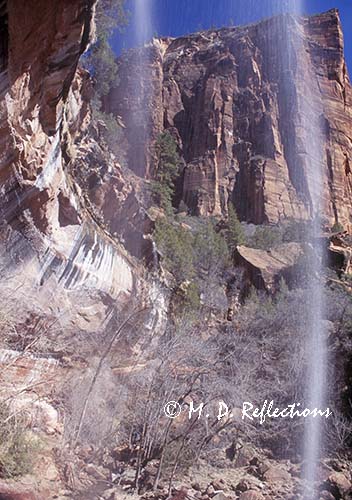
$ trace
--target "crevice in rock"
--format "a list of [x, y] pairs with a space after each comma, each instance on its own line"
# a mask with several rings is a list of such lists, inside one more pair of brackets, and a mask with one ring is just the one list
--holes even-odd
[[338, 214], [334, 192], [333, 185], [334, 187], [334, 176], [333, 165], [331, 155], [331, 153], [329, 149], [326, 150], [326, 155], [328, 171], [328, 185], [330, 193], [330, 197], [335, 220], [336, 224], [338, 221]]
[[7, 0], [0, 0], [0, 72], [6, 71], [8, 65], [8, 54], [9, 40], [8, 23]]
[[345, 155], [345, 166], [344, 164], [345, 170], [345, 175], [347, 176], [351, 174], [351, 169], [349, 159], [347, 155]]
[[344, 64], [343, 67], [343, 79], [342, 90], [342, 94], [344, 106], [344, 110], [346, 111], [347, 105], [346, 86], [346, 80], [348, 79], [347, 72], [346, 64]]

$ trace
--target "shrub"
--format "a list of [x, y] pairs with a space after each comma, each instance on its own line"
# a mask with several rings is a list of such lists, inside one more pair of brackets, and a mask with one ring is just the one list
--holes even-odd
[[344, 227], [338, 222], [334, 222], [336, 223], [332, 226], [331, 231], [333, 233], [337, 233], [342, 232], [344, 231]]
[[[217, 340], [220, 358], [228, 359], [226, 364], [220, 362], [219, 369], [224, 380], [224, 387], [228, 387], [230, 398], [236, 407], [241, 407], [244, 400], [259, 406], [265, 399], [269, 401], [274, 400], [277, 407], [284, 407], [294, 401], [300, 401], [304, 395], [304, 372], [309, 360], [304, 357], [307, 309], [306, 304], [307, 298], [303, 291], [289, 291], [283, 287], [282, 292], [274, 298], [259, 293], [253, 292], [242, 308], [234, 323], [226, 328], [225, 332], [220, 334]], [[299, 441], [298, 436], [302, 429], [302, 422], [290, 422], [278, 419], [273, 422], [268, 421], [265, 425], [251, 426], [244, 423], [242, 429], [244, 434], [252, 443], [261, 447], [268, 447], [277, 455], [286, 456], [296, 451]]]
[[201, 307], [205, 311], [221, 310], [227, 306], [224, 290], [225, 269], [231, 264], [229, 252], [226, 240], [221, 233], [217, 232], [213, 222], [195, 217], [191, 217], [187, 226], [180, 224], [172, 219], [158, 219], [154, 235], [155, 242], [163, 257], [163, 265], [174, 277], [172, 300], [172, 306], [174, 314], [173, 319], [177, 319], [186, 314], [191, 322], [193, 316]]
[[127, 166], [127, 160], [126, 156], [127, 146], [127, 142], [124, 131], [123, 127], [119, 124], [115, 117], [111, 114], [106, 113], [100, 110], [96, 107], [93, 107], [93, 115], [95, 120], [99, 120], [103, 122], [106, 128], [103, 131], [103, 137], [106, 143], [109, 148], [115, 155], [122, 166]]
[[211, 221], [207, 221], [198, 231], [195, 236], [194, 247], [194, 256], [196, 268], [204, 270], [208, 273], [216, 271], [221, 271], [229, 265], [230, 259], [228, 248], [225, 240], [220, 233], [216, 232], [213, 224]]
[[182, 213], [188, 213], [189, 209], [185, 202], [182, 199], [181, 201], [178, 208], [178, 212], [179, 214]]
[[26, 428], [25, 422], [22, 416], [10, 411], [9, 406], [2, 402], [0, 405], [0, 476], [6, 478], [20, 476], [31, 472], [33, 464], [33, 455], [37, 447], [35, 440], [31, 438]]
[[127, 23], [128, 17], [127, 13], [125, 9], [125, 0], [99, 0], [96, 9], [96, 22], [97, 38], [102, 37], [109, 38], [112, 34], [115, 29], [118, 28], [121, 30]]
[[110, 91], [112, 84], [117, 81], [117, 75], [118, 67], [116, 61], [116, 57], [109, 40], [116, 28], [121, 28], [127, 23], [127, 16], [124, 8], [125, 0], [100, 0], [97, 5], [96, 10], [96, 41], [83, 58], [83, 64], [90, 72], [94, 79], [94, 88], [95, 94], [92, 101], [93, 117], [96, 120], [100, 120], [105, 123], [106, 129], [103, 133], [104, 138], [107, 144], [112, 151], [119, 159], [122, 164], [124, 163], [126, 146], [122, 127], [118, 124], [114, 116], [103, 112], [103, 99]]
[[114, 30], [125, 25], [127, 21], [126, 13], [124, 8], [125, 0], [100, 0], [97, 5], [96, 12], [96, 41], [83, 60], [84, 64], [95, 78], [95, 91], [99, 109], [102, 97], [108, 94], [110, 90], [112, 82], [116, 80], [117, 70], [116, 57], [110, 44], [109, 40]]
[[[155, 355], [156, 360], [153, 367], [131, 375], [127, 383], [132, 385], [130, 395], [120, 432], [125, 444], [131, 449], [131, 456], [136, 455], [137, 461], [136, 482], [137, 492], [141, 483], [139, 478], [143, 476], [142, 468], [152, 460], [158, 465], [154, 477], [154, 488], [155, 490], [161, 478], [168, 483], [170, 491], [176, 470], [184, 472], [198, 458], [200, 453], [213, 438], [217, 436], [224, 425], [214, 417], [207, 422], [205, 418], [198, 419], [195, 413], [192, 418], [187, 418], [188, 409], [186, 399], [192, 399], [207, 403], [217, 399], [221, 391], [219, 386], [212, 386], [208, 368], [213, 362], [214, 352], [207, 341], [202, 338], [199, 331], [187, 322], [183, 324], [179, 323], [166, 335], [159, 339]], [[166, 401], [176, 400], [184, 408], [184, 415], [174, 419], [166, 419], [163, 409]], [[131, 436], [135, 436], [131, 447]]]
[[266, 250], [270, 249], [279, 244], [282, 243], [282, 234], [280, 228], [275, 226], [264, 225], [266, 226], [258, 226], [255, 231], [254, 235], [249, 239], [248, 244], [251, 247], [258, 249]]
[[175, 277], [178, 284], [186, 280], [190, 280], [196, 275], [200, 276], [203, 272], [213, 275], [222, 271], [229, 265], [230, 261], [229, 253], [226, 241], [222, 235], [216, 231], [212, 222], [208, 220], [200, 222], [193, 231], [185, 228], [171, 219], [164, 218], [157, 221], [154, 233], [154, 238], [159, 249], [163, 255], [164, 262], [167, 268]]
[[313, 233], [312, 224], [310, 221], [298, 221], [292, 220], [283, 226], [283, 234], [282, 238], [284, 242], [304, 242], [308, 241]]
[[200, 299], [200, 293], [198, 284], [194, 281], [185, 281], [176, 289], [173, 302], [174, 311], [177, 317], [183, 317], [187, 316], [191, 319], [197, 312], [200, 308], [201, 304]]
[[154, 238], [158, 248], [162, 254], [166, 268], [173, 274], [178, 284], [186, 280], [192, 279], [193, 275], [194, 277], [192, 234], [181, 226], [169, 221], [168, 219], [159, 219], [156, 224], [154, 234]]
[[118, 67], [115, 59], [115, 55], [107, 40], [102, 37], [91, 50], [90, 61], [91, 66], [89, 67], [90, 71], [94, 77], [95, 81], [94, 87], [96, 92], [96, 97], [101, 98], [109, 93], [112, 83], [116, 80]]

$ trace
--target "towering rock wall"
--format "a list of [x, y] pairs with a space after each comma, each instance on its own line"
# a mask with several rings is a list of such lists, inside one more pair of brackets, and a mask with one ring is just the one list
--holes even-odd
[[59, 1], [29, 1], [15, 0], [10, 2], [2, 2], [0, 24], [2, 32], [0, 87], [0, 138], [1, 192], [0, 211], [2, 222], [0, 230], [2, 267], [10, 272], [15, 269], [11, 276], [43, 297], [43, 301], [56, 286], [65, 293], [70, 290], [91, 289], [108, 295], [112, 298], [129, 296], [135, 283], [133, 263], [122, 246], [98, 214], [98, 209], [91, 199], [95, 193], [86, 191], [81, 177], [89, 178], [98, 171], [97, 183], [113, 189], [109, 201], [111, 206], [121, 206], [131, 194], [132, 188], [121, 176], [120, 166], [102, 146], [99, 131], [92, 126], [90, 101], [92, 92], [89, 74], [78, 67], [78, 61], [94, 35], [94, 18], [95, 0]]
[[[55, 425], [50, 431], [56, 444], [62, 441], [63, 421], [71, 415], [63, 403], [61, 414], [55, 409], [57, 402], [70, 397], [71, 380], [75, 379], [71, 404], [82, 401], [82, 388], [77, 390], [77, 384], [93, 370], [96, 361], [125, 317], [134, 308], [137, 297], [141, 308], [148, 288], [143, 278], [143, 266], [128, 253], [123, 242], [134, 248], [135, 255], [140, 256], [144, 219], [136, 194], [137, 187], [122, 173], [122, 169], [103, 141], [101, 131], [102, 124], [93, 123], [91, 106], [92, 88], [89, 74], [78, 67], [79, 59], [94, 36], [94, 20], [95, 0], [12, 0], [0, 2], [0, 295], [3, 323], [0, 346], [0, 386], [8, 401], [24, 409], [30, 415], [37, 415], [38, 404], [45, 420], [52, 415]], [[0, 481], [0, 497], [11, 499], [28, 498], [48, 498], [60, 488], [61, 478], [49, 449], [51, 444], [45, 440], [45, 460], [41, 460], [33, 480], [12, 482]], [[132, 334], [130, 343], [124, 342], [124, 356], [137, 340]], [[35, 426], [39, 434], [48, 432], [41, 419]], [[148, 319], [158, 315], [153, 309]]]
[[54, 210], [48, 206], [57, 203], [58, 193], [64, 190], [63, 183], [62, 138], [67, 121], [65, 113], [72, 82], [75, 76], [79, 57], [87, 46], [92, 16], [93, 2], [37, 2], [16, 0], [7, 4], [9, 50], [8, 63], [1, 75], [1, 97], [2, 119], [1, 127], [2, 147], [2, 188], [4, 195], [1, 208], [3, 217], [7, 222], [17, 224], [25, 219], [32, 219], [36, 227], [46, 234], [55, 224]]
[[[352, 92], [343, 54], [343, 38], [338, 12], [334, 10], [317, 16], [299, 19], [288, 16], [278, 17], [245, 27], [209, 31], [175, 39], [155, 40], [144, 50], [131, 52], [120, 59], [120, 83], [111, 93], [107, 106], [109, 110], [121, 116], [125, 122], [130, 143], [130, 167], [139, 175], [153, 177], [153, 166], [143, 159], [149, 158], [157, 134], [167, 127], [177, 138], [186, 163], [180, 196], [194, 213], [205, 215], [226, 215], [229, 200], [233, 201], [242, 220], [257, 223], [276, 223], [287, 218], [306, 219], [313, 214], [318, 168], [323, 172], [324, 217], [332, 224], [337, 221], [348, 227], [351, 221], [352, 106]], [[132, 90], [135, 85], [144, 89], [142, 102]], [[149, 131], [151, 140], [143, 150], [141, 137], [147, 137]], [[144, 70], [140, 72], [140, 61], [144, 61]]]

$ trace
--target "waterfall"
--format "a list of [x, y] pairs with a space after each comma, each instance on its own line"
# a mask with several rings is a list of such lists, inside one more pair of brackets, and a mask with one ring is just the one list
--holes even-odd
[[152, 29], [151, 0], [134, 0], [134, 44], [136, 48], [135, 52], [134, 67], [134, 76], [133, 97], [135, 102], [135, 106], [132, 113], [132, 118], [135, 134], [133, 148], [134, 150], [130, 156], [130, 159], [133, 163], [132, 168], [136, 173], [142, 177], [148, 177], [149, 168], [148, 149], [150, 136], [151, 110], [149, 100], [150, 100], [152, 72], [150, 62], [150, 53], [145, 47], [152, 37]]
[[[313, 267], [312, 272], [312, 277], [310, 285], [311, 297], [309, 320], [308, 319], [306, 354], [310, 361], [307, 372], [307, 400], [309, 408], [324, 408], [326, 395], [326, 378], [325, 374], [327, 362], [326, 334], [322, 317], [324, 306], [322, 279], [321, 259], [316, 259], [316, 263]], [[313, 493], [315, 480], [317, 479], [317, 471], [322, 443], [322, 420], [319, 418], [306, 419], [304, 438], [304, 467], [303, 476], [306, 484], [305, 499], [315, 498]], [[315, 221], [314, 225], [315, 241], [319, 241], [317, 237], [319, 229], [318, 225]], [[321, 256], [321, 249], [316, 242], [315, 247], [316, 253]]]
[[[304, 324], [306, 342], [305, 349], [307, 364], [305, 379], [306, 385], [305, 403], [307, 407], [321, 409], [326, 408], [326, 380], [325, 373], [327, 362], [326, 334], [323, 319], [324, 303], [323, 280], [323, 250], [320, 236], [321, 230], [320, 214], [323, 214], [322, 198], [323, 188], [323, 146], [320, 119], [322, 111], [316, 97], [319, 93], [317, 81], [308, 52], [305, 49], [306, 35], [302, 18], [304, 14], [304, 0], [287, 0], [285, 6], [290, 14], [283, 16], [285, 38], [280, 55], [283, 72], [287, 74], [282, 79], [282, 84], [285, 89], [285, 80], [293, 74], [297, 102], [294, 119], [296, 123], [295, 137], [291, 138], [299, 160], [295, 167], [302, 170], [296, 174], [305, 176], [305, 188], [301, 188], [305, 193], [305, 202], [310, 212], [311, 226], [311, 233], [307, 238], [313, 254], [312, 261], [301, 285], [306, 288], [309, 300], [305, 325]], [[311, 500], [316, 498], [314, 491], [322, 445], [322, 418], [306, 418], [305, 423], [303, 449], [303, 459], [302, 478], [304, 482], [304, 498]], [[273, 8], [277, 7], [277, 0], [273, 0]], [[283, 96], [288, 103], [289, 93]]]
[[[306, 330], [306, 357], [308, 364], [306, 379], [307, 392], [306, 399], [309, 408], [316, 408], [321, 409], [326, 407], [326, 391], [327, 347], [326, 342], [327, 334], [323, 319], [324, 305], [323, 252], [321, 220], [320, 215], [324, 213], [324, 208], [322, 203], [323, 187], [323, 144], [321, 136], [320, 113], [313, 105], [305, 105], [305, 120], [304, 127], [309, 133], [305, 135], [304, 148], [310, 160], [310, 174], [308, 180], [309, 189], [311, 194], [311, 211], [312, 219], [311, 242], [314, 256], [310, 265], [310, 274], [308, 278], [308, 284], [310, 300], [308, 312], [308, 318]], [[322, 445], [323, 430], [321, 418], [310, 418], [305, 421], [304, 444], [304, 463], [303, 478], [305, 482], [305, 488], [304, 495], [306, 499], [315, 499], [314, 486], [317, 479], [318, 468]], [[306, 100], [310, 103], [314, 102], [312, 74], [310, 76], [306, 89]]]
[[[164, 291], [160, 285], [158, 276], [159, 265], [158, 254], [155, 242], [152, 239], [152, 273], [155, 275], [151, 282], [149, 293], [149, 297], [152, 308], [145, 326], [151, 333], [153, 338], [154, 333], [162, 331], [165, 326], [167, 319], [167, 305]], [[149, 141], [149, 132], [148, 127], [150, 110], [147, 109], [148, 95], [147, 97], [146, 83], [150, 76], [150, 68], [148, 62], [148, 52], [143, 50], [138, 53], [138, 65], [136, 75], [138, 82], [139, 95], [135, 96], [140, 105], [135, 121], [144, 127], [145, 133], [142, 148], [146, 154]], [[135, 0], [135, 43], [137, 47], [143, 47], [152, 37], [153, 32], [151, 10], [151, 0]], [[144, 165], [140, 165], [141, 172], [147, 170]], [[142, 154], [140, 158], [147, 158]]]
[[143, 45], [146, 41], [150, 39], [152, 35], [151, 5], [151, 0], [136, 0], [135, 3], [135, 35], [136, 45], [139, 46]]
[[[305, 327], [306, 339], [305, 347], [307, 364], [306, 379], [306, 403], [309, 408], [322, 409], [326, 407], [326, 376], [327, 356], [326, 335], [323, 318], [324, 305], [323, 262], [323, 249], [321, 235], [321, 220], [320, 215], [324, 213], [324, 208], [322, 204], [323, 186], [323, 144], [320, 117], [322, 111], [314, 98], [314, 94], [318, 94], [316, 75], [312, 72], [312, 63], [303, 46], [300, 46], [301, 52], [306, 54], [306, 67], [308, 71], [303, 72], [304, 76], [301, 91], [299, 111], [301, 126], [305, 132], [303, 135], [302, 154], [306, 156], [307, 166], [307, 185], [309, 193], [310, 214], [312, 219], [311, 232], [309, 236], [310, 243], [313, 249], [313, 257], [310, 262], [309, 273], [306, 277], [309, 297], [307, 322]], [[303, 450], [304, 465], [303, 476], [305, 483], [304, 498], [309, 499], [316, 498], [314, 491], [314, 485], [317, 479], [318, 468], [322, 445], [322, 418], [307, 418], [305, 424]], [[305, 44], [305, 34], [299, 21], [296, 28], [300, 30], [301, 44]]]

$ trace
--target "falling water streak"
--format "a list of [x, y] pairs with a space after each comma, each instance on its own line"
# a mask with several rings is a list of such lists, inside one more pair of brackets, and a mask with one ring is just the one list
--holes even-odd
[[137, 46], [143, 45], [146, 41], [150, 39], [152, 35], [151, 3], [150, 0], [135, 0], [135, 16], [136, 14], [135, 37]]
[[136, 128], [137, 141], [135, 145], [136, 148], [135, 165], [132, 167], [143, 174], [148, 170], [147, 166], [148, 162], [146, 157], [150, 134], [148, 125], [150, 122], [150, 110], [148, 110], [148, 93], [151, 70], [149, 62], [150, 53], [144, 48], [147, 42], [149, 42], [152, 36], [152, 27], [151, 0], [134, 0], [134, 12], [135, 16], [134, 31], [134, 41], [137, 48], [136, 52], [134, 72], [134, 79], [135, 83], [133, 92], [135, 93], [134, 98], [137, 105], [133, 113], [133, 121]]
[[[321, 170], [323, 150], [319, 120], [319, 111], [314, 103], [314, 74], [302, 71], [298, 78], [304, 78], [303, 86], [304, 90], [298, 98], [297, 115], [295, 119], [305, 131], [299, 135], [301, 140], [304, 135], [303, 144], [299, 145], [310, 162], [308, 166], [308, 186], [311, 197], [312, 234], [310, 240], [314, 255], [309, 276], [305, 277], [310, 298], [306, 328], [306, 344], [305, 348], [308, 365], [306, 376], [306, 382], [307, 390], [305, 396], [308, 408], [326, 409], [326, 369], [327, 357], [326, 336], [323, 319], [324, 304], [322, 259], [323, 251], [320, 235], [321, 230], [319, 216], [323, 211], [322, 201], [323, 183]], [[305, 465], [302, 477], [304, 481], [304, 499], [309, 500], [315, 500], [314, 487], [317, 477], [318, 467], [322, 445], [322, 423], [321, 418], [311, 418], [305, 420], [304, 443], [304, 461]], [[298, 49], [303, 57], [309, 57], [303, 46], [305, 42], [305, 36], [297, 17], [293, 33], [288, 16], [285, 16], [286, 22], [284, 26], [286, 42], [282, 45], [290, 50], [292, 44], [299, 40]], [[282, 12], [304, 16], [304, 0], [271, 0], [272, 15]], [[283, 47], [281, 57], [282, 68], [290, 64], [289, 55]], [[300, 61], [298, 65], [304, 68], [304, 63]], [[312, 64], [308, 59], [308, 69]]]
[[[311, 243], [316, 255], [307, 277], [311, 300], [309, 307], [309, 315], [306, 327], [307, 341], [306, 350], [307, 358], [310, 362], [307, 373], [307, 388], [306, 401], [308, 407], [323, 409], [326, 397], [325, 390], [326, 385], [325, 372], [327, 353], [323, 319], [324, 301], [322, 281], [322, 248], [319, 242], [320, 224], [318, 216], [322, 211], [322, 173], [319, 169], [321, 165], [322, 145], [319, 140], [320, 129], [318, 115], [313, 108], [309, 105], [303, 109], [304, 104], [302, 96], [298, 112], [307, 119], [304, 124], [305, 136], [303, 147], [307, 157], [311, 159], [310, 167], [312, 171], [309, 175], [310, 179], [309, 190], [311, 194], [311, 213], [313, 220], [313, 228], [311, 238]], [[321, 418], [305, 420], [306, 426], [304, 436], [304, 458], [306, 466], [303, 476], [307, 485], [305, 493], [305, 498], [315, 498], [311, 492], [316, 479], [322, 441]], [[136, 38], [138, 45], [142, 45], [152, 34], [150, 11], [150, 0], [136, 0], [136, 11], [137, 27]], [[276, 14], [281, 11], [299, 14], [304, 14], [304, 0], [272, 0], [272, 14]], [[308, 81], [307, 89], [306, 102], [313, 101], [311, 86]], [[288, 38], [292, 36], [287, 23], [286, 32], [288, 47], [290, 42]], [[286, 58], [288, 54], [282, 52], [282, 59]], [[142, 75], [143, 61], [140, 66]], [[312, 163], [312, 157], [318, 161]], [[309, 79], [309, 74], [304, 76]], [[302, 54], [306, 53], [302, 49]]]
[[[309, 283], [311, 302], [309, 306], [309, 312], [307, 328], [307, 339], [306, 352], [308, 363], [306, 379], [307, 385], [306, 400], [310, 408], [326, 409], [326, 378], [327, 356], [326, 335], [323, 318], [324, 306], [323, 273], [323, 249], [321, 235], [321, 225], [320, 216], [323, 212], [322, 198], [323, 192], [323, 180], [322, 163], [323, 145], [320, 138], [321, 134], [319, 119], [319, 113], [314, 108], [307, 106], [305, 129], [310, 132], [305, 136], [305, 148], [311, 161], [311, 168], [315, 167], [310, 178], [313, 185], [309, 186], [312, 194], [312, 212], [313, 218], [312, 239], [311, 243], [314, 251], [313, 261], [311, 267]], [[321, 418], [312, 418], [305, 421], [304, 446], [304, 454], [305, 468], [302, 474], [306, 484], [305, 499], [315, 499], [314, 486], [317, 480], [319, 461], [322, 448], [322, 437], [323, 431]], [[306, 97], [312, 102], [314, 98], [311, 91]], [[309, 81], [308, 88], [312, 88]]]
[[[308, 343], [307, 350], [308, 357], [311, 361], [308, 369], [307, 378], [307, 399], [310, 408], [314, 408], [323, 409], [326, 395], [325, 390], [326, 382], [325, 377], [326, 357], [325, 334], [322, 320], [323, 306], [323, 293], [320, 279], [316, 279], [312, 286], [312, 298], [310, 323], [311, 329], [311, 336]], [[316, 498], [312, 495], [314, 484], [317, 478], [317, 471], [322, 443], [322, 433], [321, 418], [307, 420], [304, 437], [304, 457], [305, 463], [304, 478], [306, 482], [306, 498]], [[321, 269], [315, 266], [316, 273], [321, 273]]]
[[[321, 136], [320, 113], [314, 102], [315, 73], [306, 74], [304, 93], [305, 99], [301, 99], [301, 111], [303, 116], [304, 142], [303, 147], [309, 159], [308, 185], [311, 195], [311, 214], [313, 218], [311, 243], [313, 250], [313, 257], [308, 278], [308, 286], [310, 298], [308, 313], [308, 320], [306, 328], [306, 357], [308, 364], [306, 379], [307, 392], [306, 396], [307, 406], [312, 409], [316, 408], [324, 410], [326, 406], [326, 377], [327, 355], [326, 336], [323, 319], [324, 303], [323, 276], [323, 251], [321, 235], [321, 221], [320, 216], [323, 212], [322, 200], [323, 196], [323, 145]], [[304, 498], [309, 499], [317, 499], [314, 487], [317, 480], [319, 463], [322, 447], [322, 419], [318, 417], [305, 420], [304, 443], [304, 463], [303, 478], [305, 482]], [[308, 60], [309, 67], [312, 68], [312, 62]], [[299, 13], [303, 15], [302, 4]], [[301, 51], [306, 54], [304, 46]], [[306, 42], [303, 36], [302, 43]]]
[[[308, 186], [311, 196], [311, 215], [313, 220], [312, 227], [311, 243], [313, 250], [313, 257], [309, 275], [304, 278], [308, 280], [308, 291], [311, 299], [308, 305], [308, 320], [306, 326], [306, 356], [308, 363], [306, 378], [307, 391], [306, 396], [307, 407], [312, 408], [324, 409], [326, 384], [325, 371], [327, 358], [326, 337], [324, 330], [323, 315], [324, 303], [322, 274], [323, 276], [322, 261], [323, 251], [320, 236], [321, 230], [319, 216], [323, 212], [322, 201], [323, 184], [321, 167], [323, 146], [320, 139], [321, 135], [319, 120], [319, 113], [314, 104], [314, 81], [315, 75], [309, 72], [301, 72], [305, 75], [303, 86], [304, 91], [299, 98], [297, 121], [301, 121], [304, 132], [303, 149], [309, 161], [308, 170]], [[314, 487], [317, 477], [318, 467], [322, 444], [322, 423], [321, 418], [310, 418], [305, 421], [304, 442], [304, 461], [305, 465], [303, 473], [304, 485], [304, 498], [309, 499], [315, 499]], [[304, 16], [304, 0], [288, 0], [288, 11]], [[302, 31], [298, 20], [296, 26], [299, 43], [298, 51], [309, 57], [303, 46], [305, 42], [305, 35]], [[286, 37], [295, 36], [291, 34], [287, 23], [286, 28]], [[308, 68], [311, 68], [311, 63], [308, 59]]]
[[[166, 325], [166, 315], [167, 307], [164, 295], [159, 282], [155, 277], [152, 279], [149, 292], [149, 296], [152, 307], [147, 321], [145, 324], [146, 329], [154, 333], [162, 330], [165, 323]], [[135, 14], [136, 18], [135, 25], [135, 39], [137, 47], [143, 47], [152, 37], [153, 31], [151, 9], [151, 0], [135, 0]], [[150, 69], [148, 62], [148, 51], [141, 50], [138, 55], [138, 65], [136, 75], [140, 95], [135, 96], [140, 105], [138, 113], [142, 124], [148, 123], [149, 119], [149, 112], [146, 105], [145, 82], [151, 77], [148, 73]], [[152, 272], [157, 274], [159, 267], [158, 254], [155, 242], [152, 240]], [[145, 128], [144, 145], [146, 151], [149, 141], [148, 128]]]
[[155, 241], [152, 241], [152, 251], [153, 263], [153, 267], [152, 269], [154, 273], [157, 273], [159, 269], [159, 263], [157, 247]]

